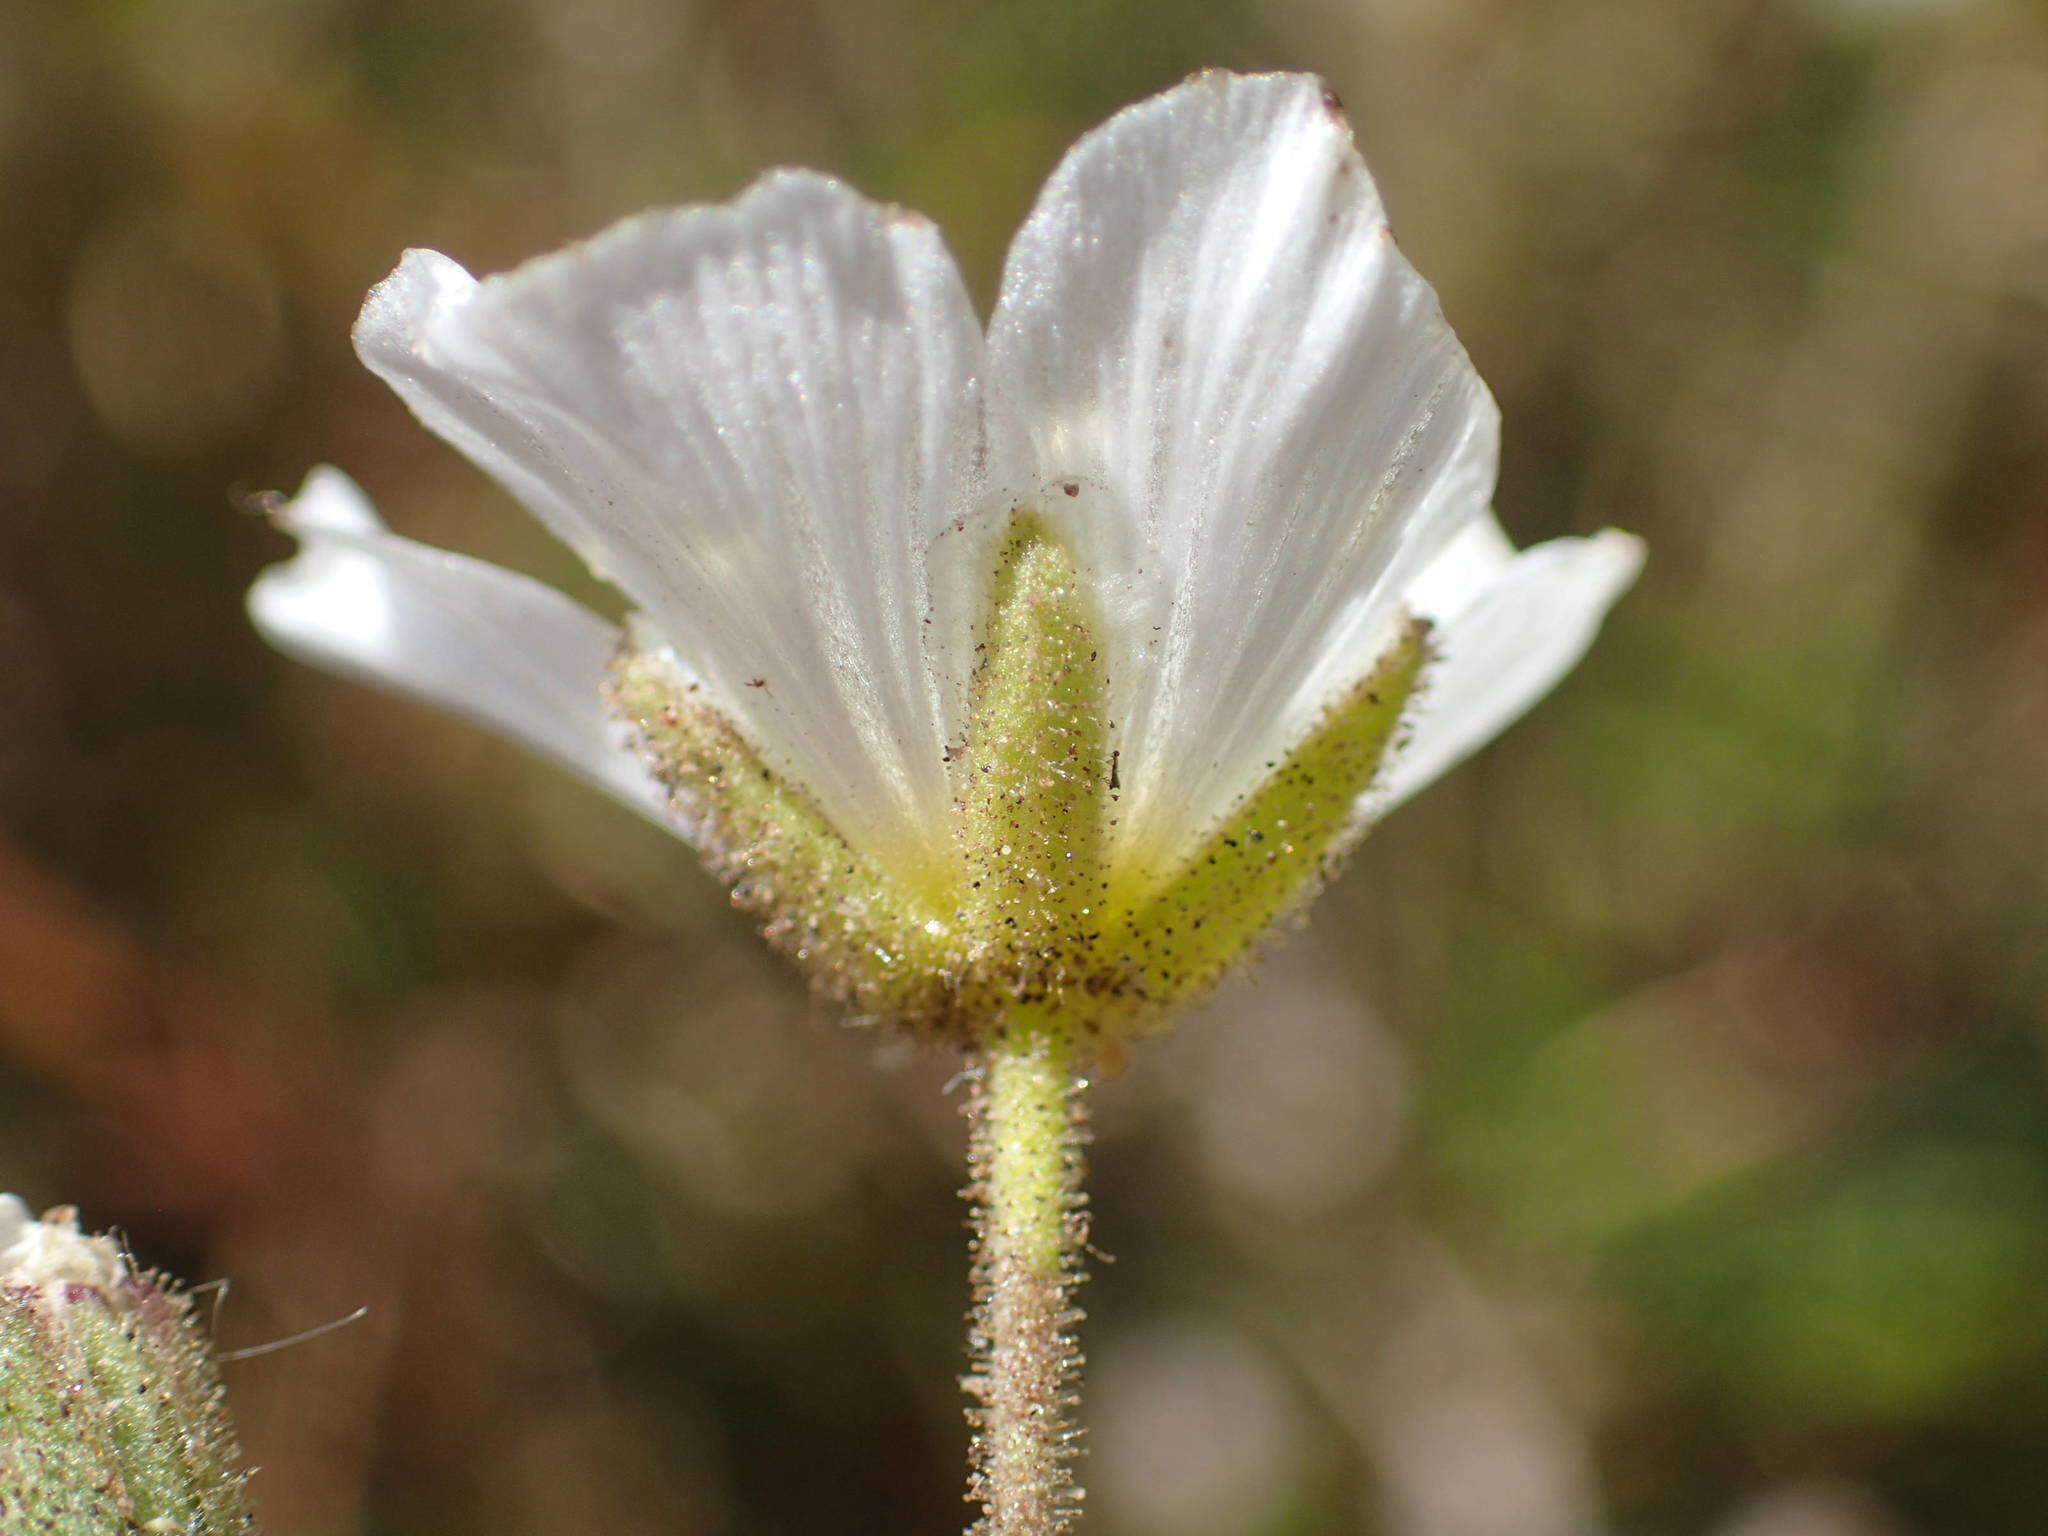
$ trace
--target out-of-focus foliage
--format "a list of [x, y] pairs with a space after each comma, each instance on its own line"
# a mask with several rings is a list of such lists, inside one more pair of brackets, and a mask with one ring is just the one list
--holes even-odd
[[1648, 536], [1652, 565], [1587, 665], [1522, 728], [1377, 833], [1301, 935], [1104, 1091], [1097, 1202], [1091, 1524], [1101, 1536], [1691, 1536], [2023, 1536], [2048, 1500], [2048, 355], [2048, 8], [2029, 0], [1016, 0], [26, 0], [0, 26], [0, 1185], [78, 1203], [193, 1280], [233, 1276], [220, 1339], [245, 1347], [369, 1305], [365, 1323], [225, 1368], [273, 1530], [435, 1536], [959, 1529], [960, 1134], [948, 1063], [881, 1047], [818, 1016], [680, 847], [470, 729], [270, 656], [241, 621], [240, 590], [284, 544], [236, 501], [330, 458], [361, 478], [401, 530], [595, 590], [498, 492], [411, 422], [346, 347], [360, 295], [413, 243], [497, 268], [647, 204], [724, 196], [773, 163], [817, 164], [937, 217], [986, 300], [1009, 232], [1060, 148], [1102, 115], [1202, 64], [1315, 68], [1344, 95], [1404, 239], [1504, 404], [1503, 518], [1522, 540], [1617, 523]]

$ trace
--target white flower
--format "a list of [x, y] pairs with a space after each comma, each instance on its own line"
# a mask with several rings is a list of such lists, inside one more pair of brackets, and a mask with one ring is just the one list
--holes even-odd
[[[650, 634], [754, 750], [878, 867], [950, 856], [960, 741], [994, 547], [1015, 508], [1033, 508], [1069, 547], [1096, 611], [1121, 800], [1108, 858], [1164, 865], [1185, 856], [1395, 641], [1409, 611], [1433, 621], [1433, 665], [1361, 815], [1403, 800], [1511, 722], [1574, 664], [1641, 561], [1637, 540], [1612, 532], [1515, 551], [1488, 510], [1498, 449], [1498, 412], [1425, 285], [1390, 239], [1380, 198], [1336, 106], [1313, 77], [1210, 73], [1121, 113], [1072, 149], [1015, 240], [986, 332], [934, 227], [814, 173], [774, 172], [730, 205], [646, 213], [570, 249], [479, 282], [445, 256], [415, 250], [369, 298], [355, 332], [358, 351], [428, 425], [498, 479], [640, 609]], [[599, 686], [622, 637], [595, 615], [531, 580], [388, 534], [351, 481], [323, 468], [280, 515], [304, 550], [260, 579], [250, 597], [255, 622], [282, 648], [460, 710], [554, 757], [672, 828], [677, 825]]]

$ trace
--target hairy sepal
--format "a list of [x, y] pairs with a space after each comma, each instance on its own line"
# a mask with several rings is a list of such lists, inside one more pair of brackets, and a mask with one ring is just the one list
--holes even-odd
[[1097, 979], [1108, 889], [1103, 859], [1113, 813], [1106, 671], [1100, 660], [1097, 622], [1069, 551], [1037, 517], [1018, 515], [998, 553], [971, 686], [965, 747], [952, 765], [958, 792], [957, 841], [964, 863], [961, 929], [972, 947], [961, 980], [982, 995], [977, 1013], [1044, 1003], [1061, 1016], [1086, 1018], [1093, 1010], [1079, 1005]]
[[820, 991], [856, 1016], [945, 1031], [951, 1003], [948, 979], [959, 963], [953, 892], [944, 890], [938, 903], [921, 898], [901, 873], [883, 872], [852, 848], [803, 792], [767, 765], [693, 681], [686, 681], [664, 652], [626, 651], [616, 661], [611, 686], [614, 708], [635, 726], [639, 744], [710, 869], [731, 887], [734, 904], [762, 919], [766, 937], [800, 964]]
[[612, 695], [709, 866], [732, 886], [735, 903], [761, 917], [768, 937], [802, 964], [819, 990], [854, 1014], [971, 1045], [1021, 1011], [1058, 1013], [1103, 1051], [1119, 1038], [1146, 1032], [1207, 990], [1321, 887], [1363, 828], [1357, 807], [1391, 745], [1429, 657], [1428, 625], [1412, 619], [1366, 677], [1328, 707], [1312, 729], [1193, 846], [1166, 857], [1112, 859], [1121, 786], [1099, 619], [1067, 545], [1041, 516], [1019, 510], [998, 547], [977, 639], [964, 736], [947, 754], [954, 795], [951, 859], [890, 868], [854, 849], [799, 788], [766, 764], [705, 693], [660, 651], [628, 650], [615, 665]]
[[1327, 709], [1307, 737], [1289, 755], [1266, 765], [1268, 774], [1167, 878], [1147, 886], [1142, 871], [1132, 871], [1134, 889], [1118, 891], [1117, 909], [1126, 915], [1113, 940], [1128, 976], [1156, 1006], [1136, 1014], [1134, 1024], [1156, 1021], [1166, 1009], [1208, 991], [1271, 931], [1318, 893], [1365, 830], [1358, 806], [1395, 739], [1404, 710], [1429, 659], [1428, 624], [1411, 619], [1371, 673]]

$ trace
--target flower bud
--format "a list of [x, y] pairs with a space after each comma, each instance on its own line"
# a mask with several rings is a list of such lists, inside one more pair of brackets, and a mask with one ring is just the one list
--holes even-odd
[[190, 1297], [164, 1275], [136, 1271], [113, 1238], [83, 1234], [70, 1207], [58, 1207], [37, 1221], [17, 1196], [0, 1194], [0, 1530], [47, 1536], [213, 1536], [253, 1530], [239, 1451], [206, 1339], [195, 1323]]

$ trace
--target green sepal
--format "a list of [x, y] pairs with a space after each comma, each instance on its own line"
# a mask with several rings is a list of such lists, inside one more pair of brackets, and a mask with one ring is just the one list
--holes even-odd
[[965, 864], [960, 929], [971, 938], [966, 977], [999, 994], [990, 1001], [1005, 1005], [1065, 1000], [1092, 980], [1105, 916], [1110, 760], [1106, 670], [1100, 659], [1095, 621], [1069, 551], [1035, 516], [1018, 515], [999, 549], [971, 687], [965, 747], [955, 768], [959, 805], [957, 837]]
[[820, 991], [860, 1016], [907, 1021], [938, 1029], [951, 1005], [947, 979], [956, 967], [950, 889], [943, 905], [932, 905], [856, 852], [800, 789], [769, 767], [722, 714], [659, 653], [628, 650], [614, 664], [610, 687], [614, 709], [636, 728], [639, 744], [713, 873], [730, 885], [735, 905], [762, 918], [767, 939], [799, 961]]
[[612, 696], [709, 865], [823, 992], [859, 1015], [970, 1043], [1011, 1016], [1054, 1009], [1102, 1051], [1119, 1038], [1147, 1031], [1210, 987], [1318, 889], [1363, 829], [1357, 808], [1382, 762], [1429, 656], [1427, 624], [1410, 620], [1368, 676], [1332, 704], [1296, 748], [1274, 761], [1220, 823], [1170, 865], [1121, 863], [1112, 856], [1118, 806], [1115, 739], [1099, 621], [1069, 548], [1041, 516], [1016, 512], [997, 550], [978, 638], [963, 741], [947, 753], [954, 792], [951, 858], [887, 869], [854, 849], [801, 790], [768, 766], [710, 701], [660, 653], [626, 651], [613, 670]]
[[1121, 903], [1128, 917], [1114, 939], [1144, 1004], [1140, 1018], [1207, 991], [1267, 934], [1316, 895], [1364, 830], [1357, 809], [1389, 747], [1429, 656], [1427, 623], [1411, 619], [1371, 673], [1328, 709], [1306, 738], [1288, 755], [1267, 765], [1267, 775], [1166, 881]]

